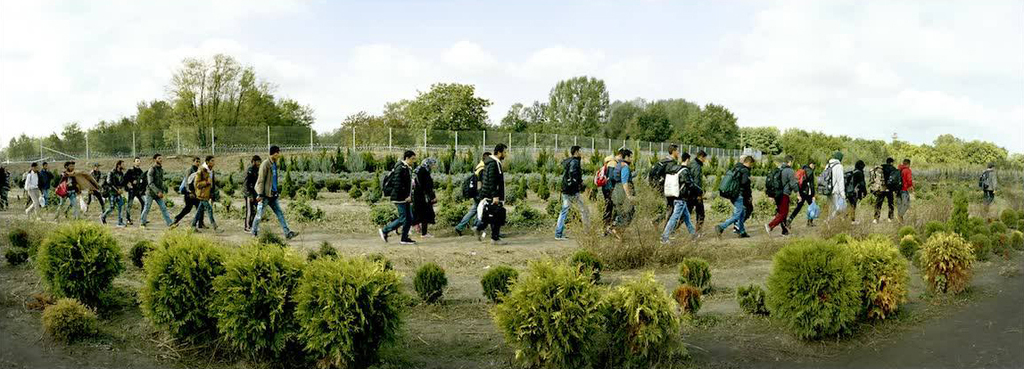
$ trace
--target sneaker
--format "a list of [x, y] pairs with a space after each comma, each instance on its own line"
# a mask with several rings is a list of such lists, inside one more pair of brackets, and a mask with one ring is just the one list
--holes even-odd
[[716, 225], [715, 227], [716, 233], [716, 237], [719, 239], [721, 239], [721, 237], [724, 231], [724, 229], [719, 226]]
[[764, 227], [766, 234], [770, 235], [772, 231], [771, 227], [767, 224], [765, 224]]
[[388, 234], [386, 233], [381, 229], [379, 229], [378, 232], [379, 236], [382, 240], [383, 242], [387, 243], [388, 241]]
[[402, 245], [414, 245], [418, 244], [413, 240], [409, 239], [405, 240], [401, 240], [400, 243]]
[[876, 224], [878, 223], [878, 219], [874, 219], [873, 221], [872, 219], [872, 224]]
[[149, 223], [142, 223], [141, 225], [140, 223], [140, 228], [145, 229], [147, 228], [148, 224]]
[[888, 223], [892, 223], [893, 220], [890, 218], [888, 219], [887, 220]]
[[481, 242], [482, 242], [486, 235], [486, 231], [481, 230], [477, 230], [476, 232], [478, 241]]
[[[179, 224], [176, 222], [174, 223], [172, 223], [169, 227], [169, 229], [175, 229], [177, 228]], [[193, 228], [195, 228], [194, 226]]]
[[457, 237], [462, 237], [463, 235], [463, 231], [461, 229], [455, 228], [455, 233], [459, 236]]
[[127, 225], [133, 225], [133, 221], [130, 219], [128, 220], [127, 221]]
[[503, 240], [491, 240], [491, 245], [493, 245], [498, 246], [507, 245], [507, 242]]
[[421, 235], [422, 238], [434, 238], [434, 235], [432, 234], [424, 234], [426, 235]]
[[107, 223], [105, 219], [101, 218], [101, 224], [106, 225]]
[[734, 225], [733, 226], [733, 233], [738, 234], [740, 233], [738, 226]]
[[285, 236], [287, 240], [290, 240], [297, 236], [298, 236], [299, 233], [297, 232], [291, 231]]
[[568, 237], [562, 236], [556, 236], [555, 239], [557, 241], [568, 241], [569, 239]]
[[750, 238], [749, 233], [748, 235], [745, 231], [744, 233], [740, 233], [738, 237], [741, 238]]

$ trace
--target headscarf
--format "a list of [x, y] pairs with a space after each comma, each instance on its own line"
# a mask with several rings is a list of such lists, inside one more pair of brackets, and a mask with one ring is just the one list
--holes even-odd
[[430, 171], [432, 166], [433, 166], [437, 163], [437, 159], [430, 157], [431, 158], [424, 159], [420, 166], [421, 168], [425, 168], [428, 171]]
[[844, 156], [841, 152], [837, 150], [833, 153], [832, 158], [837, 160], [842, 161]]

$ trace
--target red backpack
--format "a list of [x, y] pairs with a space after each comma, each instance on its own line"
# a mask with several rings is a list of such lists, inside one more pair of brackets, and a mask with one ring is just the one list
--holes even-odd
[[608, 183], [609, 179], [607, 175], [607, 164], [605, 164], [595, 173], [595, 177], [594, 182], [596, 186], [600, 188], [603, 187]]
[[797, 171], [795, 175], [798, 183], [798, 186], [802, 187], [803, 185], [804, 180], [806, 176], [806, 171], [802, 168]]
[[68, 193], [67, 184], [68, 180], [63, 180], [65, 181], [61, 181], [59, 185], [57, 186], [55, 190], [55, 194], [60, 197], [67, 197]]

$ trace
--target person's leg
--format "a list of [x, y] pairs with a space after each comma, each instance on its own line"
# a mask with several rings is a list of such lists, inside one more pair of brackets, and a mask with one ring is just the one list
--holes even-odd
[[271, 198], [268, 203], [275, 214], [282, 228], [283, 232], [286, 237], [292, 233], [288, 225], [283, 212], [280, 206], [279, 197]]
[[165, 221], [166, 225], [170, 226], [173, 222], [173, 221], [166, 206], [166, 201], [162, 198], [157, 198], [156, 201], [160, 209], [162, 215]]
[[776, 205], [776, 214], [773, 218], [768, 224], [770, 230], [774, 230], [775, 227], [782, 224], [784, 233], [788, 233], [788, 227], [785, 225], [786, 221], [786, 217], [788, 213], [788, 208], [790, 199], [788, 195], [783, 195], [775, 199]]
[[752, 208], [748, 208], [747, 205], [750, 201], [744, 198], [740, 197], [740, 201], [737, 202], [739, 212], [736, 223], [738, 228], [739, 234], [742, 235], [746, 234], [745, 227], [745, 222], [749, 217], [752, 212]]
[[199, 222], [203, 216], [204, 210], [203, 212], [202, 202], [200, 201], [195, 204], [196, 211], [190, 224], [193, 229], [198, 229], [198, 226]]
[[406, 241], [410, 240], [409, 235], [409, 230], [415, 221], [414, 216], [411, 209], [411, 204], [398, 204], [400, 213], [403, 214], [400, 218], [402, 218], [401, 239], [399, 240]]
[[119, 195], [112, 199], [112, 204], [116, 203], [118, 211], [118, 226], [125, 226], [124, 217], [124, 198]]
[[30, 215], [34, 212], [38, 213], [39, 209], [41, 208], [40, 197], [40, 192], [38, 189], [28, 190], [28, 196], [31, 201], [31, 203], [25, 211], [26, 215]]
[[81, 215], [81, 208], [79, 204], [79, 201], [78, 194], [72, 192], [69, 196], [70, 200], [71, 198], [71, 202], [70, 206], [73, 207], [73, 211], [74, 219], [80, 219]]
[[900, 191], [900, 199], [901, 199], [899, 211], [899, 218], [902, 219], [904, 218], [905, 214], [909, 209], [911, 200], [910, 195], [908, 191]]
[[207, 200], [202, 203], [200, 209], [205, 212], [213, 229], [217, 231], [218, 227], [215, 219], [214, 212], [211, 200]]
[[672, 197], [665, 197], [666, 207], [664, 218], [667, 224], [668, 219], [670, 219], [674, 211], [676, 198]]
[[264, 209], [268, 201], [266, 197], [263, 197], [257, 204], [251, 228], [251, 233], [254, 237], [258, 235], [259, 224], [264, 211]]
[[254, 214], [253, 203], [252, 204], [253, 199], [249, 197], [244, 197], [245, 213], [243, 223], [243, 229], [247, 232], [251, 230], [252, 220]]
[[661, 238], [662, 242], [669, 242], [671, 234], [675, 229], [680, 218], [686, 211], [686, 205], [684, 201], [680, 200], [674, 200], [670, 214], [664, 228]]
[[558, 238], [562, 238], [564, 234], [566, 219], [568, 215], [570, 206], [570, 196], [566, 194], [561, 194], [561, 206], [559, 214], [556, 222], [555, 237]]
[[589, 210], [584, 202], [582, 194], [577, 194], [570, 197], [570, 202], [574, 202], [580, 214], [581, 220], [585, 228], [589, 223]]
[[687, 226], [688, 231], [691, 235], [695, 233], [695, 228], [691, 220], [691, 215], [689, 211], [686, 200], [679, 200], [684, 202], [679, 210], [682, 213], [681, 218], [682, 222]]
[[854, 198], [850, 198], [849, 200], [849, 204], [848, 213], [852, 222], [856, 223], [856, 214], [857, 204], [859, 200], [860, 199]]
[[789, 217], [789, 222], [792, 222], [796, 217], [802, 209], [804, 205], [806, 200], [805, 200], [804, 196], [800, 195], [796, 206], [792, 212]]
[[478, 200], [474, 200], [470, 208], [456, 226], [455, 228], [457, 231], [461, 231], [465, 229], [470, 224], [471, 220], [475, 226], [475, 221], [477, 213], [477, 208], [479, 204]]
[[886, 191], [885, 196], [886, 202], [887, 200], [888, 210], [888, 219], [891, 220], [894, 218], [894, 196], [896, 196], [896, 194], [892, 191]]
[[692, 206], [694, 210], [690, 213], [694, 213], [696, 216], [695, 232], [699, 232], [702, 230], [705, 220], [705, 208], [704, 203], [702, 197], [698, 197], [692, 200], [693, 205]]
[[605, 200], [605, 204], [603, 214], [603, 222], [606, 227], [611, 225], [614, 219], [614, 205], [612, 199], [611, 191], [601, 189]]
[[[173, 224], [177, 224], [186, 216], [191, 212], [193, 208], [198, 206], [198, 200], [187, 195], [183, 196], [183, 206], [181, 210], [174, 218]], [[195, 222], [195, 218], [193, 218], [193, 223]], [[195, 226], [195, 224], [192, 225]]]
[[398, 203], [394, 203], [398, 216], [398, 217], [386, 225], [381, 229], [384, 234], [388, 234], [392, 232], [400, 226], [405, 222], [405, 213], [403, 209], [403, 204]]
[[111, 206], [102, 209], [101, 215], [100, 218], [102, 224], [106, 224], [106, 220], [108, 215], [114, 210], [114, 204], [112, 196], [108, 204]]
[[743, 200], [742, 195], [733, 200], [734, 211], [731, 216], [717, 227], [720, 232], [725, 229], [732, 225], [739, 223], [744, 215], [743, 212]]
[[140, 217], [140, 224], [144, 226], [148, 223], [147, 219], [149, 211], [151, 210], [154, 199], [150, 196], [146, 194], [144, 205]]

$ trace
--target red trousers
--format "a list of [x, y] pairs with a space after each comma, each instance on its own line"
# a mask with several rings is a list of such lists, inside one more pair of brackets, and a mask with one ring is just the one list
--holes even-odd
[[776, 215], [767, 226], [772, 229], [781, 224], [783, 229], [783, 234], [788, 234], [789, 230], [788, 225], [786, 221], [788, 213], [790, 202], [790, 197], [787, 195], [783, 195], [775, 199], [776, 203], [777, 211]]

